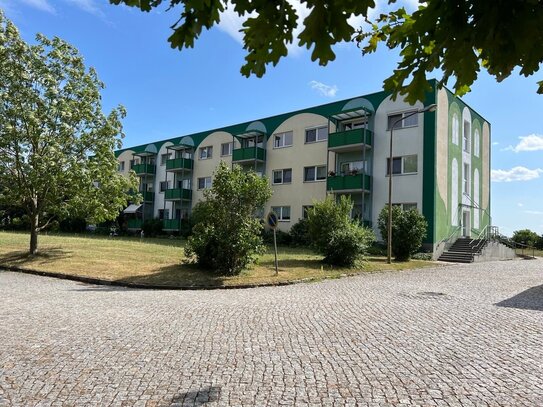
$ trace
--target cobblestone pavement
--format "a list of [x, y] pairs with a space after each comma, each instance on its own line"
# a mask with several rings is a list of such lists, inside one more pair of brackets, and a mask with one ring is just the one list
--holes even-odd
[[271, 288], [207, 291], [148, 291], [95, 286], [22, 274], [0, 272], [0, 406], [67, 405], [186, 406], [405, 406], [543, 406], [543, 260], [518, 261], [461, 266], [457, 265], [404, 272], [385, 272], [317, 283]]

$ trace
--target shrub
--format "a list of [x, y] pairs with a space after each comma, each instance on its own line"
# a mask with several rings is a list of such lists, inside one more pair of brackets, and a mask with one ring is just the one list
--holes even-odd
[[324, 251], [326, 263], [342, 266], [353, 266], [363, 253], [364, 254], [375, 238], [372, 231], [361, 226], [355, 222], [350, 222], [345, 227], [338, 229], [332, 231], [328, 242]]
[[[291, 244], [292, 239], [290, 233], [281, 231], [282, 230], [276, 230], [276, 240], [278, 245], [280, 245], [287, 246]], [[267, 229], [263, 229], [262, 234], [262, 238], [265, 244], [273, 244], [273, 230]]]
[[158, 235], [162, 234], [163, 223], [162, 220], [158, 219], [148, 219], [143, 222], [142, 227], [145, 237], [154, 237]]
[[[418, 251], [426, 234], [427, 226], [427, 222], [423, 215], [415, 209], [404, 211], [398, 206], [392, 206], [392, 251], [397, 261], [405, 261], [409, 260], [410, 256]], [[381, 211], [378, 218], [378, 226], [385, 243], [388, 239], [388, 204]]]
[[217, 169], [211, 188], [204, 191], [204, 201], [199, 202], [193, 213], [194, 226], [192, 235], [189, 237], [185, 252], [188, 261], [196, 262], [200, 267], [207, 268], [219, 274], [226, 275], [233, 275], [239, 273], [256, 259], [264, 250], [261, 234], [262, 228], [261, 221], [253, 216], [266, 202], [272, 195], [271, 189], [266, 178], [261, 177], [252, 171], [245, 172], [237, 164], [231, 169], [226, 163], [222, 162]]
[[512, 239], [515, 243], [523, 244], [529, 246], [535, 247], [539, 242], [538, 242], [540, 238], [538, 234], [534, 232], [529, 229], [521, 229], [523, 230], [514, 231]]
[[338, 202], [330, 196], [321, 202], [315, 202], [314, 207], [308, 210], [308, 228], [312, 246], [316, 251], [324, 256], [324, 262], [331, 264], [345, 266], [352, 266], [359, 257], [365, 253], [369, 245], [375, 239], [372, 231], [363, 227], [356, 221], [351, 219], [350, 215], [353, 205], [352, 201], [347, 196], [341, 196]]
[[306, 219], [300, 219], [297, 223], [292, 226], [290, 230], [291, 242], [291, 246], [309, 246], [311, 243], [308, 220]]

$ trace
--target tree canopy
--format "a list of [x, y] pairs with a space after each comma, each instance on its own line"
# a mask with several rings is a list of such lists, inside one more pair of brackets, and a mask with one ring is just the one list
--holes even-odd
[[[364, 55], [376, 51], [379, 44], [400, 51], [400, 60], [391, 76], [384, 81], [384, 88], [396, 95], [406, 95], [408, 101], [422, 100], [427, 89], [427, 75], [440, 69], [443, 73], [442, 83], [446, 84], [450, 77], [455, 77], [454, 89], [458, 95], [465, 94], [476, 79], [482, 67], [499, 81], [509, 77], [517, 67], [521, 75], [529, 76], [537, 72], [543, 60], [543, 5], [541, 0], [504, 0], [486, 1], [476, 0], [454, 1], [432, 0], [420, 1], [417, 10], [410, 13], [402, 6], [387, 14], [382, 14], [373, 21], [367, 19], [370, 9], [375, 7], [374, 0], [306, 0], [302, 2], [311, 12], [302, 22], [292, 4], [283, 0], [170, 0], [168, 10], [181, 10], [179, 18], [172, 26], [173, 34], [168, 38], [171, 46], [179, 49], [192, 47], [204, 28], [209, 29], [220, 22], [221, 14], [229, 6], [240, 16], [248, 16], [243, 25], [244, 48], [247, 52], [241, 73], [246, 76], [253, 74], [259, 77], [264, 75], [268, 64], [276, 65], [280, 59], [288, 54], [287, 44], [295, 42], [302, 47], [312, 48], [311, 59], [325, 65], [336, 58], [332, 47], [339, 42], [357, 41]], [[111, 3], [137, 7], [147, 12], [162, 5], [163, 0], [110, 0]], [[354, 16], [365, 17], [369, 28], [354, 29], [347, 21]], [[294, 39], [293, 32], [300, 22], [305, 27]], [[538, 93], [543, 93], [543, 81], [539, 81]], [[389, 0], [389, 4], [394, 4], [397, 0]]]
[[31, 45], [22, 40], [16, 27], [0, 13], [0, 204], [24, 208], [29, 217], [31, 230], [30, 253], [37, 253], [37, 234], [53, 220], [68, 217], [80, 217], [96, 223], [115, 218], [127, 202], [129, 189], [136, 187], [135, 176], [127, 178], [118, 173], [114, 150], [121, 147], [122, 128], [121, 119], [126, 115], [123, 107], [114, 108], [107, 116], [102, 112], [100, 91], [104, 86], [93, 69], [86, 69], [82, 58], [74, 47], [59, 38], [49, 39], [38, 33], [35, 44]]

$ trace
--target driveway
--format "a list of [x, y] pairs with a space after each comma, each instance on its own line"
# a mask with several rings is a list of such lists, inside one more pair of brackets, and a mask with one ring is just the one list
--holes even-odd
[[207, 291], [150, 291], [87, 285], [49, 278], [0, 271], [0, 406], [66, 405], [189, 406], [452, 406], [543, 406], [543, 260], [515, 261], [450, 266], [402, 272], [377, 273], [323, 282], [282, 287]]

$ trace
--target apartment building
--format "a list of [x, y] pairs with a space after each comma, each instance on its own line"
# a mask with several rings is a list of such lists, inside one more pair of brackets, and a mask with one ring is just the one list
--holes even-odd
[[[212, 185], [214, 171], [221, 160], [267, 175], [274, 194], [264, 209], [264, 214], [273, 209], [279, 216], [279, 229], [285, 231], [303, 217], [316, 200], [322, 200], [329, 194], [336, 196], [349, 195], [355, 203], [352, 215], [374, 229], [378, 237], [377, 216], [388, 201], [389, 155], [391, 128], [394, 122], [392, 164], [392, 203], [405, 209], [416, 208], [426, 217], [429, 226], [425, 246], [436, 253], [444, 240], [453, 235], [475, 236], [481, 233], [490, 222], [490, 124], [475, 111], [445, 88], [438, 88], [436, 81], [429, 81], [433, 91], [427, 93], [425, 102], [411, 106], [399, 98], [395, 101], [384, 91], [216, 129], [123, 149], [116, 152], [119, 162], [119, 171], [126, 173], [132, 168], [140, 179], [140, 189], [145, 201], [140, 205], [130, 205], [125, 211], [130, 229], [138, 231], [144, 219], [154, 218], [163, 220], [164, 230], [176, 232], [197, 202], [203, 198], [203, 191]], [[411, 114], [435, 103], [435, 111]]]

